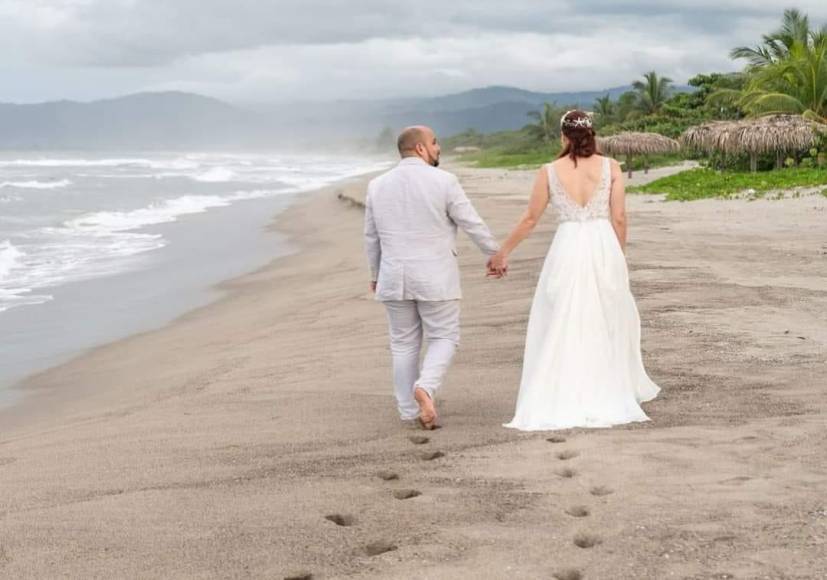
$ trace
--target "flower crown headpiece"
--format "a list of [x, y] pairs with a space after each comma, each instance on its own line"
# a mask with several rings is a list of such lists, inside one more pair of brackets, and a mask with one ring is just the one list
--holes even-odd
[[592, 128], [592, 122], [591, 118], [587, 115], [573, 119], [567, 119], [567, 116], [576, 110], [570, 110], [565, 113], [561, 118], [560, 123], [561, 127], [578, 128]]

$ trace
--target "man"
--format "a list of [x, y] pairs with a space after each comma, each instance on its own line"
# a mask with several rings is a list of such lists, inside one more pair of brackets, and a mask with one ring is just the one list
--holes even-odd
[[[424, 429], [436, 428], [438, 417], [434, 399], [454, 355], [459, 340], [460, 280], [455, 242], [457, 227], [461, 227], [484, 253], [491, 256], [498, 252], [499, 245], [468, 199], [455, 176], [439, 168], [440, 146], [434, 133], [429, 127], [415, 126], [404, 130], [398, 137], [398, 149], [402, 159], [397, 166], [370, 182], [367, 192], [364, 235], [371, 274], [370, 288], [387, 309], [393, 365], [394, 388], [400, 415], [404, 421], [418, 418]], [[419, 362], [423, 336], [428, 345], [420, 370]], [[505, 271], [496, 271], [489, 267], [489, 274], [500, 277]]]

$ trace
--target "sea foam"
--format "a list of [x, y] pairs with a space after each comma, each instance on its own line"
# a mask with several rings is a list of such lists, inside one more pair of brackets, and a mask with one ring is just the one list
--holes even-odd
[[10, 271], [19, 265], [19, 260], [23, 253], [8, 240], [0, 242], [0, 282], [7, 278]]
[[69, 186], [72, 182], [66, 178], [61, 180], [53, 181], [40, 181], [36, 180], [22, 181], [8, 181], [0, 182], [0, 189], [5, 188], [36, 189], [54, 189], [63, 188]]

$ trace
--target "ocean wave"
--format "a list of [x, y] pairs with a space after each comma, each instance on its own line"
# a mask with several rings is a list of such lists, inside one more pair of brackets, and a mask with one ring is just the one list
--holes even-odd
[[89, 159], [69, 159], [45, 158], [43, 159], [28, 159], [0, 160], [0, 166], [5, 167], [110, 167], [122, 165], [140, 165], [147, 166], [153, 162], [149, 159], [137, 158], [112, 158], [88, 160]]
[[0, 160], [0, 167], [113, 167], [125, 166], [142, 167], [153, 169], [196, 169], [201, 165], [198, 161], [184, 157], [170, 160], [154, 160], [143, 158], [116, 158], [94, 159], [73, 159], [69, 158], [59, 159], [55, 158], [33, 159]]
[[255, 190], [247, 191], [241, 190], [225, 196], [207, 195], [188, 195], [154, 203], [146, 207], [130, 211], [106, 211], [90, 213], [65, 222], [64, 227], [73, 230], [104, 233], [129, 231], [152, 225], [173, 222], [183, 215], [202, 213], [211, 208], [227, 206], [236, 201], [256, 199], [272, 196], [278, 193], [272, 190]]
[[9, 244], [0, 245], [0, 272], [0, 312], [16, 307], [43, 303], [52, 299], [52, 295], [42, 293], [41, 289], [55, 287], [68, 283], [116, 274], [135, 267], [135, 257], [146, 252], [162, 248], [166, 243], [160, 234], [80, 232], [66, 228], [42, 228], [38, 233], [40, 240], [35, 244], [25, 244], [21, 250]]
[[5, 188], [38, 189], [55, 189], [69, 186], [72, 182], [66, 179], [55, 181], [40, 181], [36, 180], [24, 181], [10, 181], [0, 182], [0, 189]]
[[[21, 166], [13, 177], [7, 176], [1, 187], [55, 188], [68, 186], [66, 176], [77, 182], [82, 177], [91, 179], [88, 191], [79, 192], [87, 213], [73, 213], [75, 198], [55, 199], [57, 207], [41, 208], [37, 199], [28, 200], [23, 191], [5, 190], [0, 202], [21, 202], [0, 213], [0, 228], [9, 228], [0, 236], [0, 311], [24, 305], [41, 303], [52, 299], [49, 289], [73, 282], [112, 275], [136, 269], [150, 262], [150, 254], [168, 244], [162, 233], [142, 229], [183, 219], [185, 215], [196, 214], [237, 203], [315, 189], [334, 181], [378, 168], [355, 160], [285, 158], [261, 154], [254, 158], [208, 155], [181, 155], [169, 158], [124, 157], [100, 159], [29, 159], [0, 161], [0, 167]], [[165, 199], [163, 193], [154, 203], [142, 196], [139, 209], [101, 210], [118, 203], [121, 187], [102, 180], [107, 177], [159, 177], [173, 176], [192, 180], [189, 184], [166, 184], [161, 190], [174, 191], [179, 196]], [[246, 189], [214, 186], [209, 183], [249, 184]], [[140, 195], [155, 195], [139, 185], [133, 189]], [[56, 166], [69, 168], [50, 181]], [[36, 202], [29, 213], [27, 201]], [[96, 205], [97, 195], [106, 206]], [[193, 194], [182, 195], [181, 188]]]
[[12, 308], [20, 306], [35, 305], [44, 303], [53, 299], [53, 296], [46, 294], [32, 294], [32, 289], [26, 288], [10, 290], [0, 289], [0, 313]]
[[213, 167], [203, 173], [192, 176], [193, 179], [200, 182], [204, 182], [213, 183], [234, 181], [238, 178], [235, 172], [225, 167], [217, 166], [218, 167]]
[[6, 279], [10, 271], [20, 265], [20, 259], [23, 255], [21, 251], [12, 244], [10, 240], [6, 240], [0, 243], [0, 281]]
[[32, 289], [21, 284], [16, 280], [11, 279], [11, 271], [20, 271], [24, 266], [23, 260], [24, 253], [15, 246], [8, 239], [0, 243], [0, 312], [18, 306], [39, 304], [50, 300], [52, 296], [32, 294]]
[[134, 230], [142, 227], [176, 221], [179, 216], [190, 214], [201, 213], [212, 207], [228, 206], [231, 200], [221, 196], [188, 195], [156, 203], [136, 210], [120, 212], [114, 211], [105, 211], [92, 213], [67, 221], [64, 225], [68, 228], [78, 230], [106, 232], [116, 232]]

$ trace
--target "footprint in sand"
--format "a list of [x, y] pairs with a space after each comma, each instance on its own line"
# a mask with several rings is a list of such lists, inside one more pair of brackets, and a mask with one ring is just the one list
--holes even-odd
[[421, 454], [421, 458], [424, 460], [429, 461], [437, 459], [445, 456], [444, 452], [438, 451], [432, 451]]
[[0, 466], [4, 466], [12, 463], [16, 461], [17, 459], [13, 457], [0, 457]]
[[391, 471], [381, 471], [376, 474], [379, 478], [385, 481], [398, 480], [400, 476], [396, 473]]
[[289, 575], [284, 577], [284, 580], [313, 580], [314, 577], [312, 573], [306, 572], [301, 572]]
[[421, 495], [420, 491], [413, 489], [400, 489], [402, 490], [397, 490], [393, 492], [393, 497], [397, 499], [402, 500], [413, 498]]
[[605, 496], [613, 493], [613, 490], [605, 486], [595, 486], [590, 489], [590, 493], [595, 496]]
[[573, 569], [567, 569], [565, 570], [561, 570], [553, 573], [553, 577], [557, 580], [583, 580], [583, 575], [579, 570]]
[[598, 536], [591, 534], [583, 533], [579, 533], [574, 537], [573, 542], [575, 545], [581, 548], [591, 548], [602, 543], [602, 540]]
[[395, 545], [385, 541], [378, 541], [373, 543], [366, 545], [364, 549], [366, 554], [371, 557], [379, 555], [388, 552], [393, 551], [399, 548]]
[[748, 476], [737, 476], [728, 479], [722, 480], [718, 482], [719, 484], [734, 485], [739, 485], [751, 480], [752, 478]]
[[554, 443], [554, 444], [566, 442], [566, 438], [561, 436], [551, 436], [546, 439], [547, 442]]
[[430, 439], [429, 437], [418, 435], [414, 435], [407, 437], [411, 442], [416, 445], [421, 445], [429, 443]]
[[574, 517], [584, 517], [589, 516], [590, 512], [588, 508], [584, 506], [573, 506], [565, 510], [566, 513]]
[[347, 527], [353, 526], [355, 523], [355, 519], [353, 516], [344, 514], [331, 514], [325, 516], [325, 519], [334, 523], [338, 526]]
[[564, 468], [554, 472], [559, 476], [563, 478], [571, 478], [575, 477], [578, 473], [574, 470], [569, 468]]
[[556, 454], [557, 458], [561, 460], [568, 460], [572, 458], [576, 457], [580, 454], [578, 452], [570, 450], [566, 450]]

